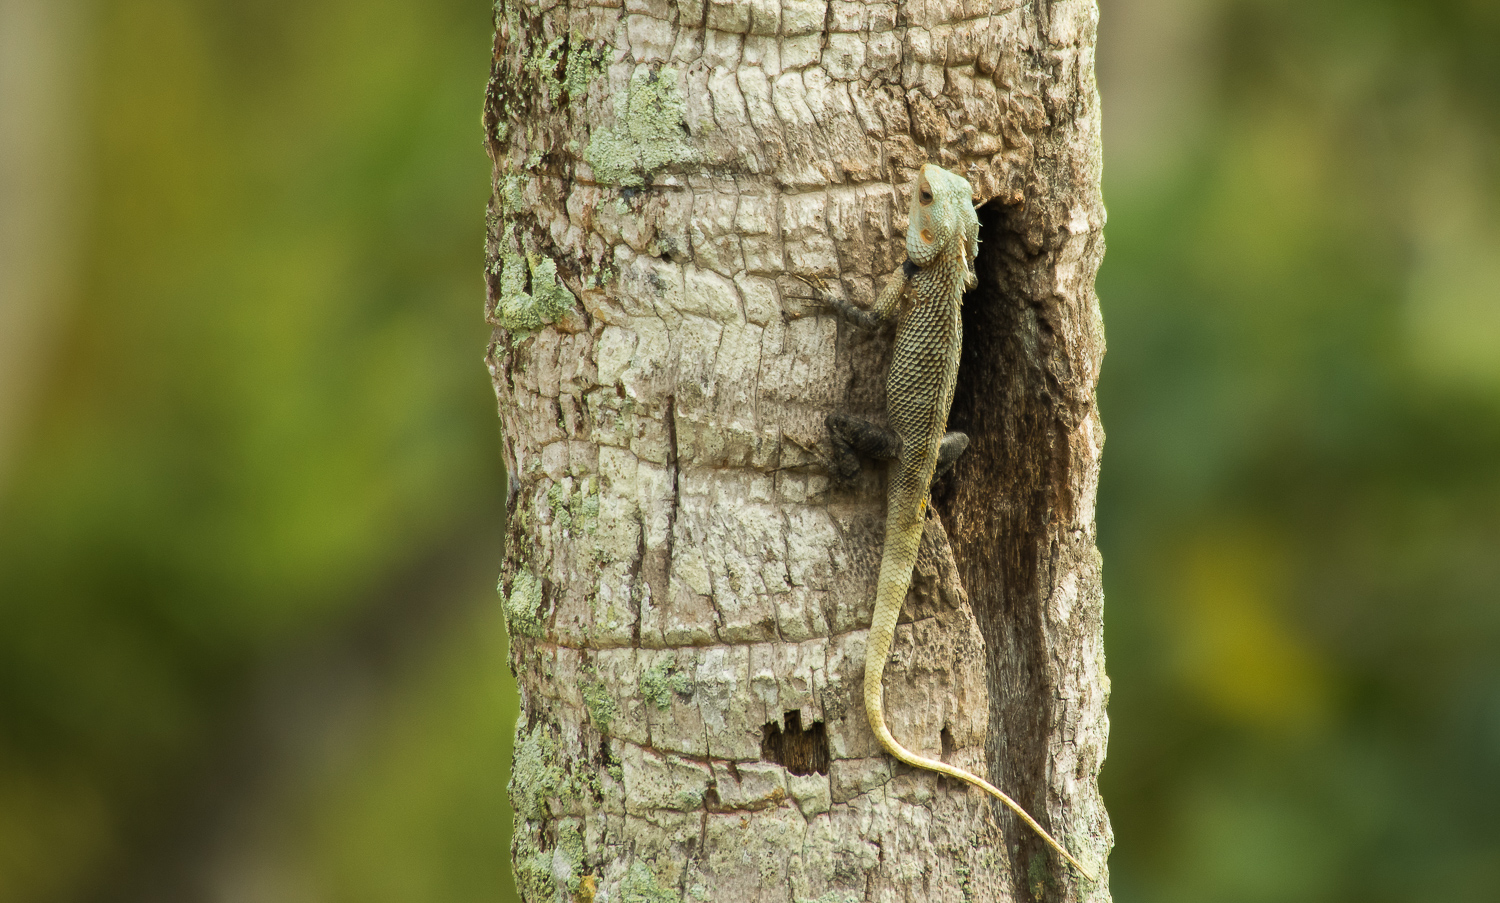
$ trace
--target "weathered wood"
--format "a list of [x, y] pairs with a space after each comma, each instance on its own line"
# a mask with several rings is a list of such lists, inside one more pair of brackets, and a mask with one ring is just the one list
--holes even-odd
[[529, 900], [924, 900], [1108, 900], [1106, 885], [1085, 886], [1027, 830], [976, 790], [892, 763], [866, 727], [859, 688], [883, 526], [882, 475], [870, 472], [852, 492], [830, 493], [820, 463], [804, 449], [822, 443], [822, 416], [836, 408], [880, 418], [888, 337], [859, 335], [809, 303], [799, 275], [822, 278], [865, 306], [903, 257], [904, 190], [916, 166], [928, 159], [969, 178], [982, 202], [981, 286], [965, 302], [965, 358], [951, 422], [975, 442], [941, 487], [887, 678], [887, 720], [906, 745], [995, 779], [1085, 860], [1102, 866], [1112, 838], [1096, 784], [1106, 733], [1099, 566], [1092, 518], [1102, 434], [1092, 396], [1104, 343], [1092, 284], [1102, 251], [1093, 3], [1015, 5], [942, 0], [897, 5], [803, 0], [706, 3], [525, 4], [501, 3], [484, 125], [496, 167], [487, 246], [491, 356], [515, 498], [503, 585], [522, 700], [513, 785], [518, 885]]

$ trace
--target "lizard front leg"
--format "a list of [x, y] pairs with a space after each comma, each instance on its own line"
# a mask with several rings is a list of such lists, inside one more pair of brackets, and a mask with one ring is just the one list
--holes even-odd
[[873, 308], [869, 310], [857, 307], [846, 299], [832, 292], [820, 277], [796, 274], [796, 277], [813, 289], [822, 303], [848, 321], [866, 329], [875, 329], [895, 316], [900, 302], [911, 278], [919, 269], [908, 260], [893, 275], [879, 295]]
[[[833, 448], [830, 470], [836, 484], [848, 484], [858, 473], [860, 468], [858, 454], [880, 461], [894, 460], [899, 456], [902, 444], [900, 437], [893, 431], [861, 419], [835, 412], [825, 419]], [[908, 260], [894, 274], [880, 294], [872, 311], [861, 309], [829, 291], [824, 283], [816, 277], [799, 277], [819, 292], [823, 302], [848, 321], [867, 329], [877, 328], [896, 314], [900, 301], [918, 268]], [[966, 435], [960, 444], [950, 449], [945, 463], [940, 450], [939, 466], [945, 469], [968, 445]]]

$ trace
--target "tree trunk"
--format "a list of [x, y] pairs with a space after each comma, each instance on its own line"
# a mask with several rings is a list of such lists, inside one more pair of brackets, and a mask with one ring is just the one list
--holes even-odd
[[492, 374], [500, 403], [513, 503], [503, 584], [522, 703], [512, 784], [517, 884], [528, 901], [1108, 900], [1107, 883], [1087, 884], [1014, 817], [974, 788], [892, 762], [869, 731], [861, 702], [863, 656], [883, 535], [884, 475], [871, 471], [851, 490], [832, 491], [816, 453], [831, 409], [882, 419], [889, 335], [860, 334], [810, 302], [801, 276], [818, 277], [864, 306], [904, 259], [906, 191], [918, 165], [934, 161], [972, 182], [981, 214], [980, 284], [965, 301], [965, 344], [950, 427], [970, 434], [971, 448], [936, 491], [917, 573], [887, 673], [887, 711], [893, 734], [912, 749], [990, 777], [1085, 861], [1102, 869], [1112, 836], [1096, 785], [1108, 731], [1094, 506], [1102, 432], [1092, 398], [1104, 341], [1092, 282], [1103, 250], [1093, 3], [930, 0], [901, 4], [792, 0], [574, 5], [501, 1], [485, 115], [488, 148], [495, 162], [487, 251]]

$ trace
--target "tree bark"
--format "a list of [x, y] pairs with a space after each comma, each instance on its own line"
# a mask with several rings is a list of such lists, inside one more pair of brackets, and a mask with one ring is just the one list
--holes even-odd
[[1103, 252], [1098, 103], [1093, 73], [1096, 8], [1092, 2], [747, 0], [576, 4], [500, 2], [484, 125], [495, 166], [487, 245], [490, 356], [512, 478], [509, 542], [502, 583], [522, 704], [512, 782], [517, 884], [526, 900], [671, 901], [1108, 900], [1107, 880], [1087, 885], [1018, 821], [974, 788], [893, 763], [868, 729], [859, 690], [883, 532], [884, 474], [868, 472], [851, 491], [831, 491], [817, 455], [824, 414], [837, 408], [880, 420], [890, 335], [862, 335], [810, 302], [801, 276], [819, 277], [865, 306], [904, 258], [906, 191], [918, 165], [933, 161], [969, 179], [981, 204], [980, 286], [965, 299], [966, 342], [950, 427], [970, 433], [972, 446], [938, 490], [887, 678], [887, 721], [908, 747], [988, 776], [1101, 873], [1113, 836], [1096, 786], [1107, 734], [1100, 570], [1093, 515], [1102, 435], [1093, 397], [1104, 341], [1093, 280]]

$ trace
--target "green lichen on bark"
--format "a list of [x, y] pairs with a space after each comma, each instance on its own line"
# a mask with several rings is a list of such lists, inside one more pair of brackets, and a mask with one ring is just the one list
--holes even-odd
[[600, 505], [599, 489], [595, 481], [591, 478], [583, 481], [570, 492], [568, 486], [571, 480], [553, 484], [547, 491], [548, 506], [552, 510], [554, 528], [568, 536], [574, 530], [582, 534], [590, 536], [597, 534]]
[[592, 899], [593, 879], [587, 880], [584, 871], [585, 848], [579, 819], [569, 818], [558, 821], [555, 840], [549, 852], [543, 850], [539, 841], [541, 836], [537, 825], [518, 822], [512, 849], [516, 886], [522, 899], [530, 903], [552, 903], [564, 897], [576, 901]]
[[504, 215], [508, 217], [522, 210], [524, 203], [524, 190], [526, 183], [526, 176], [516, 172], [509, 172], [501, 178], [497, 187], [496, 197], [500, 200]]
[[561, 85], [571, 101], [582, 97], [593, 83], [603, 76], [606, 68], [605, 60], [613, 48], [604, 42], [590, 44], [574, 33], [571, 39], [565, 70]]
[[696, 159], [696, 152], [687, 139], [684, 99], [677, 85], [677, 71], [671, 67], [658, 68], [641, 66], [632, 74], [627, 91], [615, 98], [615, 127], [594, 132], [584, 155], [599, 182], [624, 186], [642, 186], [651, 174], [667, 166], [684, 164]]
[[621, 883], [620, 892], [623, 903], [678, 903], [679, 895], [661, 886], [652, 870], [644, 863], [637, 859], [630, 867]]
[[692, 691], [692, 681], [686, 674], [681, 672], [668, 660], [662, 659], [641, 674], [640, 687], [642, 697], [655, 706], [658, 710], [665, 711], [669, 708], [673, 694], [689, 695]]
[[548, 800], [572, 795], [571, 783], [566, 772], [558, 765], [558, 752], [555, 741], [542, 725], [537, 725], [528, 732], [518, 727], [515, 739], [511, 779], [508, 788], [514, 810], [518, 817], [530, 820], [540, 820], [548, 817]]
[[[603, 75], [605, 68], [604, 60], [610, 48], [608, 44], [587, 42], [575, 32], [569, 38], [557, 37], [527, 57], [524, 68], [535, 75], [541, 92], [548, 103], [565, 95], [571, 100], [585, 94], [592, 83]], [[564, 74], [559, 78], [557, 71], [561, 64]]]
[[593, 535], [597, 532], [600, 507], [600, 496], [596, 490], [593, 494], [584, 496], [578, 500], [576, 506], [575, 521], [583, 532], [588, 535]]
[[499, 274], [499, 292], [494, 305], [493, 316], [500, 325], [516, 334], [534, 332], [555, 321], [577, 304], [577, 298], [558, 278], [556, 260], [541, 254], [520, 252], [522, 246], [516, 239], [514, 217], [525, 210], [528, 176], [521, 172], [511, 171], [498, 178], [495, 196], [498, 201], [499, 212], [494, 227], [501, 250], [489, 265], [491, 272]]
[[[511, 250], [501, 256], [500, 296], [496, 302], [494, 316], [499, 325], [513, 332], [533, 332], [555, 321], [576, 305], [578, 299], [558, 280], [555, 260], [542, 255], [530, 254], [524, 258]], [[526, 291], [528, 276], [530, 292]]]
[[553, 526], [560, 531], [565, 531], [570, 529], [572, 525], [572, 516], [569, 506], [570, 497], [565, 487], [560, 483], [555, 483], [548, 489], [547, 497], [553, 516]]
[[522, 900], [528, 903], [554, 903], [557, 897], [552, 871], [552, 853], [536, 852], [533, 844], [521, 841], [518, 836], [514, 858], [513, 856], [516, 887]]
[[511, 590], [505, 602], [505, 610], [507, 625], [512, 636], [541, 637], [543, 633], [540, 611], [543, 599], [541, 582], [526, 568], [517, 572], [512, 581]]
[[564, 38], [558, 37], [534, 52], [528, 57], [524, 65], [526, 70], [536, 75], [539, 88], [544, 98], [550, 103], [555, 91], [560, 93], [562, 85], [556, 74], [565, 42]]
[[616, 702], [606, 686], [599, 678], [596, 672], [590, 671], [580, 688], [581, 695], [595, 727], [601, 734], [608, 734], [610, 725], [617, 710]]
[[566, 873], [566, 884], [570, 896], [576, 896], [580, 888], [584, 858], [584, 843], [578, 820], [574, 819], [566, 819], [559, 823], [557, 831], [557, 845], [554, 855], [554, 875], [559, 876]]

